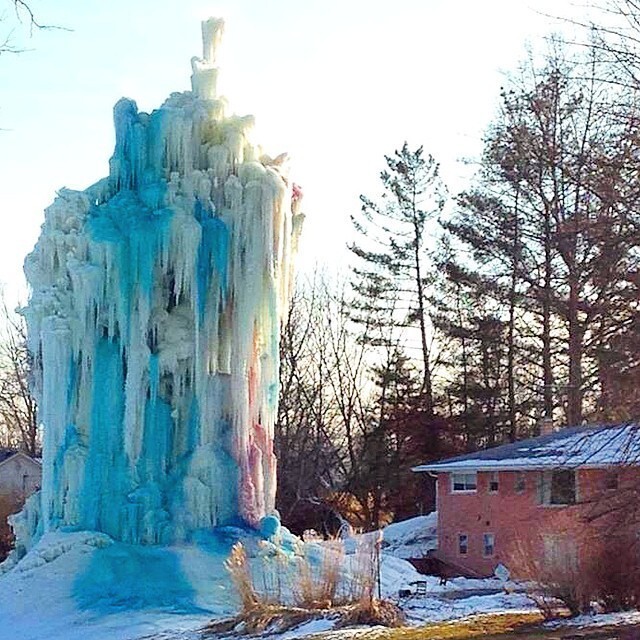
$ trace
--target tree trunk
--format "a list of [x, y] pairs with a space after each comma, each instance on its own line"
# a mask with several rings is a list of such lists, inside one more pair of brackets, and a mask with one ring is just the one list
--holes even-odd
[[545, 255], [544, 268], [544, 280], [542, 302], [542, 346], [543, 380], [543, 418], [548, 419], [553, 419], [553, 410], [554, 406], [553, 395], [553, 375], [551, 355], [551, 292], [553, 267], [552, 262], [551, 216], [550, 207], [546, 207], [544, 222], [544, 251]]
[[512, 254], [512, 269], [509, 296], [509, 311], [507, 357], [508, 412], [509, 420], [509, 441], [513, 442], [517, 440], [515, 377], [515, 325], [516, 295], [518, 278], [519, 262], [519, 186], [516, 190], [514, 209], [513, 243]]
[[570, 273], [569, 280], [568, 321], [569, 334], [568, 341], [569, 377], [567, 395], [567, 408], [566, 412], [567, 424], [571, 426], [580, 424], [582, 420], [582, 353], [584, 330], [580, 322], [578, 313], [579, 297], [579, 285], [574, 273]]

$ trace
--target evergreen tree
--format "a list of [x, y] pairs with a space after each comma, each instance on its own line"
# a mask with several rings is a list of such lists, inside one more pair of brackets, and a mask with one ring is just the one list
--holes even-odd
[[412, 152], [406, 142], [401, 149], [385, 159], [387, 167], [380, 176], [384, 191], [379, 203], [361, 195], [362, 206], [359, 216], [352, 216], [352, 222], [360, 238], [348, 247], [357, 259], [353, 269], [353, 319], [363, 327], [363, 338], [375, 346], [393, 345], [408, 327], [416, 329], [420, 352], [421, 381], [420, 389], [427, 412], [433, 413], [433, 374], [432, 333], [427, 302], [430, 264], [426, 257], [425, 238], [426, 223], [440, 212], [444, 205], [444, 189], [439, 178], [439, 167], [431, 156], [424, 156], [422, 147]]

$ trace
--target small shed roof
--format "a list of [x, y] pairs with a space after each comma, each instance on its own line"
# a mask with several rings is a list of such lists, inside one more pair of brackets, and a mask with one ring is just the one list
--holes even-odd
[[565, 428], [550, 434], [516, 442], [484, 450], [414, 467], [412, 471], [423, 472], [524, 470], [529, 470], [565, 467], [598, 468], [625, 465], [640, 465], [640, 426], [634, 423], [626, 423], [621, 425], [609, 426], [586, 426]]
[[0, 463], [6, 460], [11, 457], [17, 453], [17, 450], [5, 448], [0, 448]]

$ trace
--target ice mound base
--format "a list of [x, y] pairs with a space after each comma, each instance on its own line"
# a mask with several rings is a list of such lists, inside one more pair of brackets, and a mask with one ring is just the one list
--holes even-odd
[[251, 141], [252, 117], [226, 116], [226, 101], [216, 95], [216, 50], [224, 27], [221, 20], [203, 22], [203, 59], [193, 58], [192, 91], [174, 94], [151, 114], [138, 112], [135, 102], [122, 98], [114, 108], [116, 142], [108, 177], [82, 192], [62, 189], [46, 213], [41, 235], [24, 266], [33, 293], [24, 312], [34, 365], [35, 389], [44, 429], [42, 490], [14, 520], [19, 555], [29, 551], [41, 535], [58, 530], [98, 531], [126, 544], [173, 544], [189, 539], [196, 532], [230, 524], [254, 526], [275, 507], [276, 463], [273, 451], [273, 430], [278, 400], [279, 328], [288, 305], [296, 243], [302, 220], [299, 189], [289, 178], [285, 153], [271, 160]]
[[163, 546], [134, 545], [116, 541], [101, 533], [80, 531], [67, 533], [58, 531], [45, 534], [18, 564], [0, 578], [0, 615], [2, 622], [0, 638], [80, 640], [134, 638], [165, 631], [187, 631], [200, 628], [211, 619], [232, 614], [237, 608], [236, 596], [224, 568], [224, 562], [234, 542], [240, 539], [250, 548], [256, 547], [258, 536], [255, 532], [230, 528], [200, 534], [194, 542]]

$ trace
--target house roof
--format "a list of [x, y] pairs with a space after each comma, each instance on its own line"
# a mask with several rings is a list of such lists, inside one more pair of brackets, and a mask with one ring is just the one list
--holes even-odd
[[441, 472], [463, 470], [475, 471], [528, 470], [568, 467], [597, 468], [620, 465], [640, 465], [640, 425], [628, 423], [622, 425], [608, 426], [588, 426], [565, 428], [553, 433], [431, 463], [423, 464], [412, 469], [417, 472]]
[[12, 449], [0, 448], [0, 463], [11, 457], [17, 453], [17, 451]]
[[7, 448], [0, 448], [0, 464], [1, 464], [18, 454], [26, 458], [36, 464], [41, 465], [41, 462], [37, 459], [33, 458], [27, 454], [19, 450]]

